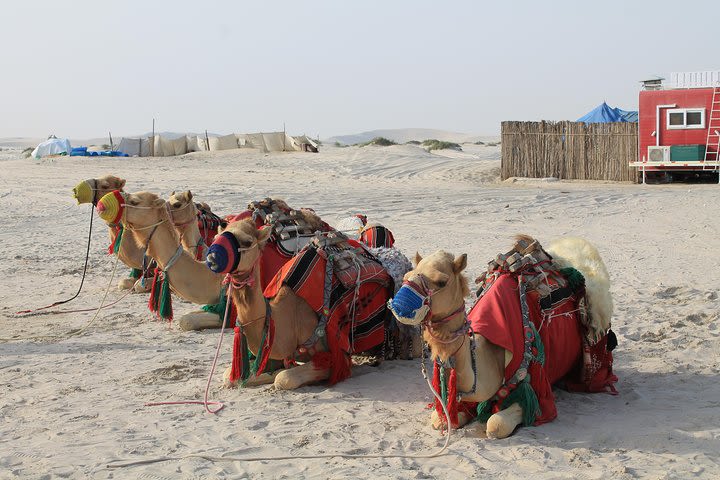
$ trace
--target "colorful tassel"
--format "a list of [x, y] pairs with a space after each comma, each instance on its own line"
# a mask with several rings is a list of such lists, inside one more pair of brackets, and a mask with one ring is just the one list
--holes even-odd
[[234, 330], [233, 349], [232, 359], [230, 379], [233, 383], [241, 377], [242, 373], [242, 362], [241, 339], [243, 336], [240, 330], [240, 327], [235, 326]]
[[171, 322], [173, 320], [173, 316], [172, 301], [170, 285], [166, 275], [163, 272], [159, 307], [159, 316], [163, 319]]
[[139, 279], [142, 275], [142, 271], [143, 270], [134, 268], [132, 269], [131, 270], [129, 276], [131, 278]]
[[114, 228], [115, 236], [112, 242], [108, 248], [108, 254], [119, 253], [123, 235], [124, 229], [122, 224], [119, 224]]
[[456, 371], [453, 367], [450, 371], [449, 378], [447, 382], [446, 405], [450, 418], [450, 422], [453, 428], [458, 428], [459, 425], [458, 416], [457, 388], [456, 383]]
[[572, 267], [568, 267], [558, 270], [564, 276], [568, 283], [568, 286], [575, 292], [585, 289], [585, 279], [581, 272]]

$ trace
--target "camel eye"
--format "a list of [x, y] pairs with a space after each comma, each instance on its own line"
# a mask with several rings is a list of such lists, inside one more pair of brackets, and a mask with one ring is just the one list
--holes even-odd
[[137, 206], [139, 203], [136, 199], [130, 198], [127, 203], [132, 206]]
[[240, 247], [243, 248], [249, 248], [252, 246], [253, 242], [249, 240], [240, 240], [239, 243]]
[[443, 288], [447, 285], [447, 281], [446, 280], [443, 280], [436, 283], [439, 288]]
[[172, 205], [173, 208], [178, 209], [181, 207], [181, 203], [179, 202], [177, 202]]

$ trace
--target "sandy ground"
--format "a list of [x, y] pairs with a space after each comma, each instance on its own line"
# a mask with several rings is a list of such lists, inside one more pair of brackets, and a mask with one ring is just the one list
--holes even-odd
[[[163, 159], [64, 158], [40, 161], [20, 158], [16, 152], [0, 152], [0, 336], [16, 338], [0, 344], [0, 478], [455, 478], [718, 478], [720, 463], [720, 335], [718, 185], [641, 185], [583, 182], [499, 182], [499, 147], [466, 146], [464, 153], [429, 154], [414, 146], [326, 148], [319, 154], [263, 154], [251, 151], [201, 153]], [[218, 415], [205, 414], [201, 406], [144, 407], [143, 402], [202, 398], [219, 332], [181, 332], [176, 326], [155, 322], [145, 308], [146, 296], [135, 295], [104, 311], [86, 334], [63, 340], [27, 341], [18, 338], [41, 334], [60, 334], [89, 322], [92, 312], [19, 318], [14, 312], [71, 296], [76, 291], [82, 270], [91, 207], [75, 205], [70, 190], [79, 180], [108, 173], [126, 177], [129, 191], [149, 190], [164, 195], [187, 187], [221, 214], [241, 211], [248, 201], [271, 195], [284, 197], [291, 205], [311, 207], [331, 223], [358, 211], [390, 227], [405, 254], [440, 250], [469, 254], [468, 275], [473, 279], [496, 253], [507, 250], [515, 232], [534, 234], [544, 243], [563, 235], [585, 236], [598, 246], [612, 276], [616, 308], [612, 324], [620, 342], [615, 356], [620, 396], [557, 393], [558, 418], [550, 424], [518, 430], [512, 437], [499, 441], [486, 440], [476, 426], [454, 433], [447, 455], [431, 459], [302, 459], [254, 462], [214, 462], [195, 458], [110, 470], [107, 463], [206, 452], [219, 456], [301, 456], [336, 452], [429, 454], [443, 445], [443, 438], [429, 427], [426, 405], [431, 399], [417, 361], [386, 362], [378, 368], [359, 367], [352, 378], [334, 387], [316, 386], [281, 393], [269, 387], [240, 390], [223, 390], [216, 373], [210, 392], [211, 399], [224, 401], [227, 407]], [[99, 306], [115, 259], [106, 255], [107, 234], [96, 217], [86, 288], [71, 308]], [[229, 362], [231, 341], [227, 336], [221, 355], [221, 369]], [[175, 299], [176, 315], [194, 307]], [[113, 287], [108, 302], [120, 296]]]

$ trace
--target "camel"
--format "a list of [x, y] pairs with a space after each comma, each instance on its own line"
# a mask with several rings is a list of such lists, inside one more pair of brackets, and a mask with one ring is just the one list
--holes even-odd
[[[110, 195], [104, 197], [97, 203], [101, 218], [106, 220], [113, 215], [120, 215], [130, 237], [143, 249], [148, 245], [148, 255], [155, 259], [163, 270], [167, 268], [168, 261], [175, 255], [180, 245], [180, 234], [172, 226], [172, 221], [163, 200], [156, 195], [148, 192], [140, 192], [132, 194], [123, 193], [123, 207], [119, 206], [117, 200]], [[193, 303], [204, 305], [218, 305], [221, 299], [222, 282], [224, 275], [214, 273], [207, 268], [204, 262], [197, 261], [195, 255], [184, 250], [167, 272], [170, 287], [176, 294]], [[177, 321], [182, 330], [198, 330], [208, 328], [221, 328], [222, 320], [215, 312], [200, 310], [185, 314]], [[263, 263], [263, 285], [266, 285], [287, 259], [274, 250], [265, 256], [269, 261]], [[311, 223], [309, 228], [313, 230], [325, 230], [324, 222], [308, 211], [302, 210], [296, 213]], [[250, 218], [252, 211], [247, 210], [236, 217]], [[291, 210], [283, 201], [275, 202], [285, 209]], [[110, 210], [107, 205], [114, 205]]]
[[[507, 255], [499, 255], [479, 280], [484, 285], [470, 314], [465, 314], [465, 299], [469, 290], [464, 271], [467, 265], [467, 255], [454, 256], [441, 250], [424, 258], [417, 253], [414, 260], [415, 268], [405, 276], [405, 282], [393, 301], [391, 309], [401, 323], [423, 325], [423, 334], [435, 363], [435, 387], [440, 390], [446, 368], [452, 367], [447, 386], [447, 403], [451, 418], [447, 420], [438, 403], [431, 416], [431, 425], [438, 430], [451, 421], [454, 428], [462, 427], [475, 418], [484, 422], [487, 437], [500, 439], [507, 437], [520, 425], [540, 424], [555, 418], [556, 414], [551, 386], [563, 379], [569, 390], [614, 392], [611, 351], [616, 341], [609, 325], [613, 307], [607, 270], [596, 248], [585, 239], [565, 238], [553, 243], [546, 252], [530, 237], [518, 235], [514, 249]], [[603, 365], [595, 370], [587, 363], [591, 355]], [[505, 329], [503, 325], [512, 325], [514, 336]], [[572, 274], [580, 271], [585, 281], [583, 290], [580, 276]], [[557, 295], [565, 291], [569, 295], [563, 300]], [[528, 324], [521, 322], [525, 311]], [[544, 302], [552, 298], [552, 308]], [[566, 287], [572, 291], [559, 288], [563, 281]], [[575, 377], [583, 377], [583, 381], [575, 382]], [[568, 345], [561, 356], [565, 341]], [[508, 261], [517, 262], [514, 268]]]
[[[177, 193], [174, 190], [167, 201], [173, 224], [178, 232], [184, 248], [199, 260], [204, 261], [207, 254], [207, 248], [216, 234], [218, 226], [209, 225], [200, 219], [202, 214], [206, 221], [208, 217], [217, 220], [222, 225], [219, 218], [212, 213], [208, 205], [204, 203], [197, 204], [193, 202], [193, 195], [191, 190]], [[200, 223], [204, 225], [201, 233]]]
[[[105, 195], [115, 190], [121, 191], [125, 185], [126, 180], [112, 175], [106, 175], [99, 178], [88, 179], [80, 182], [73, 190], [74, 197], [79, 204], [91, 203], [95, 206], [99, 199]], [[129, 241], [125, 241], [120, 244], [119, 252], [117, 252], [118, 260], [130, 268], [142, 271], [143, 251], [135, 242]], [[133, 288], [136, 283], [137, 279], [131, 276], [130, 277], [119, 280], [118, 287], [121, 290], [127, 290]], [[118, 233], [117, 225], [109, 224], [108, 229], [111, 247], [115, 242]], [[139, 286], [137, 291], [143, 290]]]
[[[164, 200], [149, 191], [136, 193], [123, 193], [124, 202], [120, 215], [130, 241], [137, 249], [144, 250], [147, 246], [147, 254], [156, 261], [160, 269], [165, 271], [172, 291], [181, 297], [193, 303], [204, 305], [208, 304], [213, 305], [219, 303], [223, 277], [210, 271], [203, 262], [197, 261], [192, 254], [182, 247], [178, 232], [174, 227]], [[215, 312], [195, 311], [182, 316], [178, 323], [183, 330], [196, 330], [206, 328], [219, 328], [222, 321]], [[98, 213], [103, 220], [110, 220], [109, 216], [117, 215], [116, 209], [107, 209], [112, 200], [111, 193], [100, 199], [97, 204]], [[177, 257], [169, 267], [169, 263], [173, 257]]]
[[[332, 338], [339, 338], [340, 332], [326, 307], [312, 308], [307, 299], [288, 284], [289, 272], [303, 272], [304, 278], [312, 278], [317, 270], [307, 273], [297, 266], [309, 259], [320, 261], [312, 249], [305, 249], [303, 254], [287, 264], [266, 289], [262, 288], [259, 265], [265, 247], [272, 233], [270, 228], [258, 229], [251, 219], [231, 223], [216, 239], [208, 252], [207, 263], [212, 270], [227, 272], [232, 286], [230, 294], [237, 312], [236, 343], [238, 335], [244, 335], [249, 349], [256, 357], [274, 360], [296, 359], [303, 363], [294, 367], [251, 377], [255, 384], [272, 383], [279, 389], [292, 389], [326, 380], [334, 383], [350, 376], [350, 358], [333, 345]], [[377, 264], [382, 277], [374, 283], [366, 280], [357, 284], [358, 274], [352, 273], [353, 286], [348, 287], [351, 297], [353, 289], [360, 294], [348, 310], [361, 311], [363, 304], [375, 295], [383, 297], [380, 304], [384, 312], [384, 303], [392, 292], [390, 276]], [[331, 243], [335, 249], [348, 245], [348, 239], [336, 231], [316, 236]], [[224, 373], [224, 383], [228, 388], [237, 385], [237, 377], [230, 366]], [[327, 324], [319, 324], [319, 310], [329, 317]], [[359, 261], [357, 256], [349, 256], [350, 263]], [[267, 332], [273, 332], [271, 340], [265, 341]], [[323, 276], [319, 290], [322, 297]], [[335, 260], [327, 258], [328, 265]], [[324, 263], [320, 270], [325, 273]], [[266, 299], [269, 291], [274, 293]], [[347, 368], [345, 373], [337, 372]], [[336, 256], [342, 255], [334, 250]]]

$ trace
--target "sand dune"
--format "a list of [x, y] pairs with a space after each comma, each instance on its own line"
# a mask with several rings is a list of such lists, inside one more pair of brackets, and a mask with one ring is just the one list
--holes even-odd
[[[720, 461], [720, 358], [720, 272], [715, 266], [718, 256], [717, 185], [675, 185], [653, 186], [592, 182], [499, 182], [499, 147], [464, 148], [464, 152], [429, 153], [417, 147], [324, 148], [320, 154], [287, 153], [267, 155], [254, 151], [201, 152], [173, 158], [66, 158], [39, 161], [19, 158], [18, 152], [0, 151], [0, 314], [4, 336], [18, 339], [0, 343], [0, 478], [437, 478], [716, 478]], [[611, 274], [616, 308], [613, 324], [620, 343], [615, 356], [620, 396], [557, 393], [558, 419], [546, 425], [521, 429], [504, 441], [485, 440], [475, 425], [453, 434], [448, 454], [434, 459], [302, 459], [255, 462], [215, 462], [194, 458], [115, 470], [105, 468], [109, 462], [209, 452], [215, 456], [311, 455], [336, 452], [431, 454], [445, 441], [430, 428], [425, 407], [431, 398], [417, 361], [384, 362], [379, 368], [359, 367], [352, 378], [334, 387], [315, 386], [282, 393], [268, 387], [239, 390], [221, 389], [219, 373], [214, 377], [209, 397], [227, 404], [219, 415], [205, 414], [201, 406], [143, 407], [144, 402], [202, 398], [219, 332], [181, 332], [176, 326], [155, 322], [146, 310], [146, 296], [132, 295], [102, 313], [86, 334], [63, 340], [27, 341], [19, 338], [41, 334], [62, 334], [91, 320], [93, 312], [19, 318], [14, 312], [71, 296], [79, 285], [90, 211], [74, 204], [70, 190], [79, 180], [108, 173], [126, 177], [129, 191], [149, 190], [164, 195], [187, 187], [221, 214], [241, 211], [249, 201], [271, 195], [284, 197], [291, 205], [312, 207], [330, 223], [358, 211], [390, 227], [404, 253], [430, 253], [439, 248], [468, 255], [468, 275], [473, 279], [496, 253], [506, 250], [515, 232], [533, 234], [545, 243], [561, 235], [580, 235], [597, 244]], [[107, 234], [96, 217], [86, 287], [69, 308], [98, 307], [110, 277], [114, 258], [106, 255]], [[231, 339], [226, 337], [221, 356], [222, 368], [229, 363]], [[174, 299], [176, 315], [195, 307]], [[113, 289], [107, 299], [116, 300], [120, 294]]]

